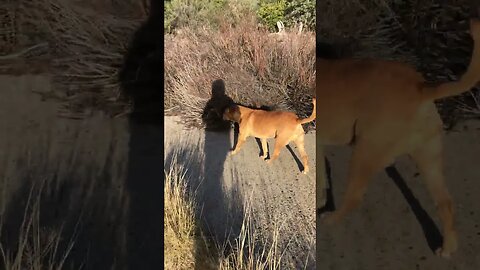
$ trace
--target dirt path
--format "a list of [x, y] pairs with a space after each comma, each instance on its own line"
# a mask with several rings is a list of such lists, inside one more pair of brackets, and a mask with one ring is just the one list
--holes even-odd
[[[269, 165], [259, 158], [260, 148], [254, 138], [249, 138], [240, 152], [234, 156], [226, 155], [233, 144], [233, 129], [230, 133], [207, 132], [200, 130], [185, 130], [176, 117], [166, 117], [165, 122], [165, 151], [167, 168], [174, 151], [179, 151], [177, 162], [184, 164], [189, 170], [188, 174], [195, 188], [198, 187], [198, 194], [199, 202], [203, 207], [203, 216], [214, 234], [221, 237], [226, 232], [232, 235], [238, 234], [242, 217], [246, 213], [241, 209], [245, 203], [250, 203], [253, 209], [256, 229], [267, 237], [271, 235], [273, 227], [280, 227], [280, 244], [287, 249], [284, 258], [286, 269], [314, 269], [315, 239], [315, 150], [314, 133], [307, 134], [305, 144], [311, 165], [311, 171], [306, 175], [302, 174], [294, 157], [288, 149], [283, 149], [278, 160]], [[273, 149], [273, 140], [269, 140], [269, 149]], [[293, 152], [298, 156], [297, 148], [292, 145]]]

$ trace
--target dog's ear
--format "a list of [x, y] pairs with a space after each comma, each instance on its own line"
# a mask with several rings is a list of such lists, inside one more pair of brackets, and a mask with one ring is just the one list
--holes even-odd
[[234, 117], [235, 121], [239, 122], [241, 117], [240, 109], [239, 106], [235, 105], [234, 104], [232, 111], [233, 119]]
[[231, 106], [228, 106], [224, 108], [222, 114], [224, 118], [226, 118], [230, 119], [231, 117]]
[[226, 115], [228, 119], [232, 121], [237, 121], [237, 123], [240, 119], [240, 110], [238, 106], [239, 105], [233, 104], [229, 106], [224, 110], [224, 115]]

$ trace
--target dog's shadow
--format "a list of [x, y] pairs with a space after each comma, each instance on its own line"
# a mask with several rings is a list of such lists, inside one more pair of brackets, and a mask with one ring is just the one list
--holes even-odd
[[[331, 168], [329, 160], [325, 157], [324, 159], [325, 165], [325, 171], [327, 183], [328, 183], [326, 191], [326, 202], [324, 206], [320, 208], [317, 209], [317, 218], [321, 216], [322, 214], [335, 211], [335, 205], [333, 193], [332, 179], [331, 174]], [[318, 172], [321, 173], [323, 172]]]
[[286, 147], [292, 155], [292, 156], [294, 159], [300, 171], [303, 172], [304, 170], [304, 166], [298, 157], [293, 150], [289, 144], [287, 144]]
[[[286, 146], [286, 147], [289, 152], [290, 152], [296, 163], [300, 171], [304, 171], [304, 167], [301, 161], [295, 153], [292, 148], [288, 143]], [[265, 154], [263, 151], [260, 139], [255, 137], [255, 139], [260, 150], [259, 155], [259, 157], [264, 155]], [[267, 144], [267, 155], [265, 159], [266, 160], [270, 159], [270, 149], [268, 141]], [[238, 139], [238, 131], [237, 126], [236, 124], [235, 137], [234, 144], [235, 146]]]
[[393, 181], [400, 191], [408, 203], [419, 223], [422, 228], [424, 235], [429, 246], [433, 253], [442, 246], [443, 238], [438, 228], [433, 220], [430, 216], [424, 209], [409, 187], [407, 185], [405, 181], [396, 168], [393, 165], [386, 168], [385, 170], [387, 174]]

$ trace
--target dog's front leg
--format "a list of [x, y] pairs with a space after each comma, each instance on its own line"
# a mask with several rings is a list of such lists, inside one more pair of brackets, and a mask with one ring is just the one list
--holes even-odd
[[282, 147], [285, 147], [288, 143], [288, 141], [283, 138], [279, 137], [277, 137], [275, 143], [273, 154], [271, 156], [269, 160], [267, 160], [267, 163], [270, 164], [270, 163], [278, 158]]
[[237, 143], [235, 147], [230, 153], [230, 155], [235, 155], [241, 148], [245, 141], [247, 137], [245, 134], [240, 131], [239, 134]]
[[382, 150], [374, 149], [367, 144], [358, 143], [354, 149], [349, 170], [348, 181], [346, 191], [344, 195], [343, 201], [338, 210], [333, 212], [324, 214], [323, 219], [326, 224], [335, 224], [342, 220], [345, 215], [360, 204], [366, 191], [368, 184], [375, 174], [391, 160], [387, 151], [381, 154]]

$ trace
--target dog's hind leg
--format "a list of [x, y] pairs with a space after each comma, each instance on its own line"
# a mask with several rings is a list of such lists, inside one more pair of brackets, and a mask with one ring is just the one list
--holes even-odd
[[304, 147], [304, 137], [302, 133], [302, 136], [300, 136], [294, 140], [294, 141], [297, 146], [302, 160], [303, 166], [304, 168], [302, 172], [305, 174], [307, 174], [309, 170], [308, 157]]
[[436, 253], [444, 257], [449, 257], [451, 253], [455, 252], [457, 248], [457, 237], [454, 225], [454, 211], [453, 202], [446, 186], [442, 170], [443, 166], [443, 149], [440, 135], [437, 136], [422, 144], [422, 146], [411, 153], [411, 157], [416, 163], [421, 175], [424, 180], [429, 191], [436, 205], [442, 224], [444, 237], [443, 242], [443, 246]]
[[330, 213], [325, 213], [324, 222], [327, 224], [334, 224], [338, 222], [349, 212], [358, 206], [361, 202], [366, 191], [368, 184], [376, 173], [388, 164], [393, 158], [392, 154], [388, 152], [388, 147], [381, 147], [377, 145], [370, 144], [363, 142], [358, 142], [354, 148], [349, 170], [347, 187], [344, 196], [343, 201], [338, 210]]
[[275, 144], [273, 153], [267, 163], [270, 163], [276, 159], [277, 159], [280, 153], [281, 149], [287, 145], [288, 144], [288, 140], [279, 136], [278, 136], [275, 141]]

